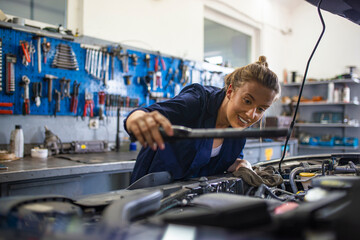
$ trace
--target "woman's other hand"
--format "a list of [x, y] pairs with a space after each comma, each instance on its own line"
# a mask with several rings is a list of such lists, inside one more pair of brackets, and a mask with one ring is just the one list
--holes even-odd
[[163, 127], [167, 135], [172, 136], [173, 134], [172, 126], [169, 120], [164, 116], [157, 111], [147, 112], [140, 110], [134, 112], [130, 115], [126, 121], [126, 127], [129, 133], [133, 134], [143, 147], [149, 146], [155, 151], [158, 145], [161, 150], [165, 149], [165, 145], [162, 137], [159, 131], [159, 126]]
[[239, 168], [244, 167], [248, 168], [252, 170], [252, 167], [250, 163], [246, 160], [238, 158], [239, 159], [236, 159], [234, 163], [226, 170], [229, 172], [234, 172], [238, 170]]

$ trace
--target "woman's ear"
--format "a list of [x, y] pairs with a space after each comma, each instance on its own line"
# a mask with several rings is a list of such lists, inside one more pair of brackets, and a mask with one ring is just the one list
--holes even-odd
[[226, 95], [229, 100], [233, 91], [233, 88], [231, 84], [230, 84], [227, 89], [226, 94]]

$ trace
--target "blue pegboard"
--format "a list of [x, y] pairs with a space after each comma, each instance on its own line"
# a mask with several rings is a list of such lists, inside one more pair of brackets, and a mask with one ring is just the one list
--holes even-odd
[[[86, 49], [81, 47], [80, 43], [48, 37], [44, 37], [51, 44], [51, 48], [47, 55], [47, 63], [42, 62], [42, 70], [39, 74], [38, 67], [37, 53], [35, 53], [33, 61], [27, 66], [22, 65], [22, 54], [20, 41], [32, 42], [37, 52], [37, 41], [34, 34], [5, 28], [0, 28], [0, 36], [3, 42], [3, 90], [0, 94], [0, 102], [10, 102], [14, 104], [13, 110], [14, 114], [22, 114], [22, 110], [24, 89], [20, 85], [22, 76], [26, 75], [30, 80], [30, 115], [54, 115], [55, 109], [55, 98], [54, 89], [60, 90], [60, 79], [64, 78], [70, 80], [70, 91], [71, 95], [74, 81], [80, 82], [77, 115], [82, 116], [85, 102], [85, 90], [89, 92], [93, 93], [95, 106], [94, 112], [97, 116], [98, 106], [98, 92], [103, 91], [109, 94], [114, 94], [121, 95], [125, 97], [137, 98], [140, 106], [151, 104], [156, 100], [148, 97], [147, 87], [144, 83], [145, 76], [147, 76], [149, 71], [154, 71], [156, 54], [150, 54], [150, 64], [148, 69], [145, 60], [145, 52], [127, 49], [127, 54], [136, 54], [138, 58], [138, 66], [133, 66], [131, 58], [129, 58], [129, 71], [125, 75], [131, 75], [130, 84], [126, 84], [121, 62], [118, 58], [114, 57], [114, 80], [109, 80], [108, 86], [104, 86], [103, 82], [93, 77], [85, 71]], [[184, 62], [180, 59], [168, 57], [163, 57], [167, 69], [161, 69], [162, 77], [162, 84], [163, 88], [151, 89], [158, 97], [174, 97], [174, 84], [176, 83], [182, 88], [186, 85], [180, 84], [181, 76], [180, 64], [191, 65], [190, 61]], [[71, 70], [67, 70], [51, 67], [56, 51], [56, 46], [60, 44], [66, 44], [70, 46], [75, 54], [79, 67], [79, 71]], [[16, 54], [17, 60], [15, 67], [15, 92], [12, 96], [5, 93], [5, 79], [6, 75], [4, 62], [6, 53]], [[35, 82], [42, 82], [42, 91], [41, 104], [38, 108], [33, 100], [32, 85]], [[48, 90], [48, 82], [44, 81], [45, 73], [59, 77], [53, 83], [53, 94], [52, 101], [48, 102], [47, 96]], [[71, 98], [62, 99], [60, 107], [61, 111], [56, 113], [56, 115], [75, 115], [70, 110]], [[171, 76], [175, 73], [175, 69], [179, 69], [179, 73], [173, 79], [172, 84], [168, 84]], [[171, 67], [173, 71], [171, 75], [167, 75], [169, 67]], [[191, 84], [191, 80], [187, 84]]]

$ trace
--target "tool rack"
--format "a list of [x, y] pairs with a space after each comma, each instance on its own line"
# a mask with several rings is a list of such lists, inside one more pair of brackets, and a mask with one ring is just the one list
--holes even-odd
[[[15, 28], [13, 24], [6, 23], [6, 26], [0, 25], [1, 50], [0, 50], [2, 86], [0, 93], [0, 110], [4, 110], [1, 114], [24, 114], [24, 103], [25, 89], [21, 84], [24, 75], [30, 79], [29, 90], [29, 115], [82, 116], [90, 116], [85, 112], [85, 94], [92, 93], [94, 105], [94, 116], [98, 116], [100, 107], [99, 102], [99, 94], [106, 94], [104, 111], [106, 116], [115, 116], [113, 108], [122, 107], [128, 108], [148, 105], [174, 96], [185, 86], [194, 82], [202, 84], [211, 84], [212, 76], [216, 75], [218, 79], [213, 85], [223, 86], [223, 78], [231, 69], [214, 66], [216, 70], [207, 70], [206, 64], [199, 67], [197, 62], [164, 55], [156, 52], [122, 46], [116, 43], [107, 45], [96, 45], [90, 46], [74, 41], [72, 37], [58, 38], [52, 35], [47, 35], [44, 30], [31, 31], [24, 27], [20, 29]], [[107, 81], [89, 72], [87, 68], [88, 64], [89, 52], [93, 49], [99, 49], [110, 56]], [[61, 45], [67, 45], [73, 52], [78, 68], [66, 69], [54, 67], [54, 60], [58, 61], [57, 50]], [[61, 91], [60, 79], [64, 79], [70, 82], [70, 96], [73, 96], [73, 86], [75, 81], [79, 84], [78, 95], [78, 102], [76, 111], [71, 111], [71, 97], [61, 97], [59, 106], [56, 102], [56, 93]], [[6, 56], [11, 54], [16, 57], [17, 62], [13, 63], [15, 90], [10, 94], [6, 92], [7, 72]], [[34, 85], [38, 86], [40, 82], [42, 86], [40, 99], [41, 104], [37, 107], [32, 89]], [[52, 101], [47, 100], [49, 81], [44, 81], [45, 75], [56, 76], [52, 83]], [[38, 41], [48, 44], [46, 50], [41, 46], [41, 73], [39, 70]], [[23, 43], [34, 46], [35, 52], [26, 56]], [[124, 68], [125, 58], [120, 56], [126, 56], [128, 70]], [[46, 63], [44, 63], [44, 56], [46, 52]], [[116, 49], [118, 56], [113, 55]], [[22, 63], [27, 61], [27, 67]], [[195, 71], [199, 74], [194, 75]]]

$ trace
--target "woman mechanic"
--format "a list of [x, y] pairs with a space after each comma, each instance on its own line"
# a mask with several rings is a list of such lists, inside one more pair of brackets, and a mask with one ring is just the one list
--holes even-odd
[[145, 175], [152, 172], [169, 171], [175, 180], [193, 177], [208, 176], [222, 173], [226, 171], [232, 172], [242, 167], [251, 167], [250, 163], [243, 159], [242, 151], [246, 142], [246, 138], [232, 139], [201, 139], [181, 140], [173, 142], [164, 142], [158, 129], [159, 125], [163, 127], [166, 135], [173, 136], [172, 124], [193, 128], [228, 128], [228, 127], [245, 129], [260, 120], [266, 110], [280, 96], [280, 86], [276, 74], [270, 70], [264, 56], [260, 56], [258, 61], [235, 70], [225, 77], [225, 87], [221, 89], [216, 87], [193, 84], [186, 87], [175, 97], [167, 101], [156, 103], [148, 107], [139, 108], [131, 112], [124, 122], [125, 130], [134, 135], [143, 146], [137, 157], [136, 163], [131, 178], [131, 183]]

